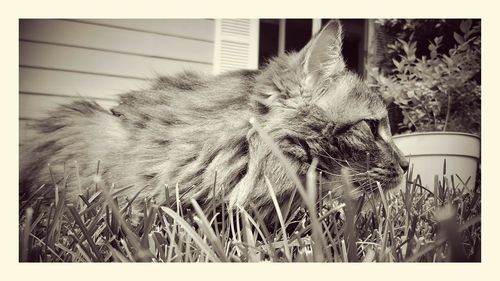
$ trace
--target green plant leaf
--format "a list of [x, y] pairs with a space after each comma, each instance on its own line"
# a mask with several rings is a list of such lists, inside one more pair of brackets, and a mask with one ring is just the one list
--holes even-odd
[[439, 36], [439, 37], [434, 38], [434, 41], [436, 45], [440, 45], [441, 41], [442, 43], [443, 36]]
[[398, 70], [399, 71], [401, 71], [401, 63], [399, 62], [395, 59], [393, 59], [393, 62], [396, 67]]
[[462, 44], [465, 42], [464, 37], [459, 34], [455, 32], [453, 33], [454, 39], [455, 39], [457, 43]]
[[469, 20], [462, 21], [460, 24], [460, 29], [464, 34], [469, 32], [470, 29], [472, 25], [472, 20], [468, 19]]

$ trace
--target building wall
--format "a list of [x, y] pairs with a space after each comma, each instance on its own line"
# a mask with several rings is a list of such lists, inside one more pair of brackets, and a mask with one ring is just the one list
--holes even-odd
[[150, 78], [163, 74], [171, 74], [185, 69], [209, 73], [213, 72], [214, 36], [214, 21], [206, 19], [101, 19], [65, 20], [41, 19], [25, 19], [19, 21], [19, 103], [20, 135], [21, 139], [27, 135], [24, 126], [26, 120], [43, 117], [47, 111], [81, 96], [93, 98], [107, 109], [114, 104], [118, 94], [144, 87]]

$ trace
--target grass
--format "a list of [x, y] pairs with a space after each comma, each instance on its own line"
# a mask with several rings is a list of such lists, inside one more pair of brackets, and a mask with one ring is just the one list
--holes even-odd
[[[110, 261], [129, 262], [137, 261], [160, 262], [197, 262], [318, 261], [337, 262], [370, 261], [389, 262], [423, 261], [428, 262], [451, 261], [480, 261], [481, 234], [480, 219], [480, 192], [478, 188], [473, 191], [458, 190], [452, 186], [443, 186], [437, 181], [436, 193], [420, 187], [417, 180], [407, 182], [405, 190], [386, 192], [379, 188], [381, 200], [377, 200], [374, 196], [366, 196], [357, 202], [347, 198], [341, 199], [344, 203], [324, 199], [321, 205], [316, 204], [315, 213], [302, 208], [283, 218], [281, 207], [274, 201], [280, 224], [272, 230], [267, 228], [257, 210], [240, 208], [223, 212], [219, 207], [216, 212], [204, 213], [195, 201], [181, 214], [180, 210], [168, 204], [156, 205], [150, 201], [144, 202], [143, 217], [133, 224], [127, 216], [131, 208], [128, 202], [121, 210], [119, 205], [119, 192], [108, 192], [104, 189], [83, 197], [80, 205], [64, 204], [64, 195], [59, 196], [58, 201], [46, 206], [42, 205], [43, 195], [20, 207], [20, 261], [63, 262], [106, 262]], [[274, 198], [273, 186], [268, 182], [269, 193]]]
[[[474, 190], [458, 188], [460, 180], [452, 176], [436, 176], [433, 191], [423, 187], [418, 176], [413, 176], [411, 171], [407, 174], [404, 189], [385, 192], [379, 184], [378, 194], [365, 194], [359, 200], [347, 196], [333, 199], [331, 194], [318, 194], [316, 184], [321, 184], [321, 174], [316, 173], [314, 160], [308, 173], [305, 187], [297, 180], [297, 188], [304, 207], [294, 210], [278, 205], [272, 184], [267, 180], [268, 193], [273, 200], [279, 223], [273, 226], [266, 226], [256, 207], [229, 209], [225, 204], [218, 202], [205, 213], [193, 199], [188, 206], [181, 206], [177, 187], [174, 197], [165, 189], [167, 200], [159, 205], [150, 200], [142, 201], [142, 216], [139, 220], [131, 218], [132, 204], [136, 197], [130, 199], [122, 198], [121, 191], [111, 187], [99, 186], [80, 197], [80, 201], [74, 205], [65, 203], [65, 183], [55, 188], [57, 195], [50, 205], [44, 204], [45, 198], [54, 191], [54, 186], [41, 186], [27, 198], [20, 199], [19, 218], [19, 260], [33, 262], [259, 262], [263, 261], [282, 262], [414, 262], [481, 261], [481, 196], [479, 179]], [[283, 157], [270, 141], [270, 146], [279, 159]], [[256, 124], [253, 125], [267, 143], [266, 136]], [[349, 194], [349, 185], [346, 181], [344, 194]]]

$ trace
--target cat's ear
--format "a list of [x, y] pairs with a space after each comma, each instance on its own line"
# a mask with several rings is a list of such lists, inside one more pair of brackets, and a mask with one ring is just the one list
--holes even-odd
[[319, 80], [331, 77], [345, 69], [345, 64], [341, 53], [343, 36], [341, 24], [339, 20], [331, 20], [309, 43], [302, 51], [303, 56], [304, 70], [307, 76], [308, 80], [314, 83]]

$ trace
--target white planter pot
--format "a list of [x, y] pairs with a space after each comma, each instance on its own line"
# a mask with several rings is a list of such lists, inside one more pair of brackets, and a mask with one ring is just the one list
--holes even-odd
[[467, 186], [467, 190], [473, 190], [475, 186], [476, 174], [480, 156], [480, 138], [475, 135], [462, 133], [448, 132], [428, 132], [424, 133], [415, 133], [402, 135], [398, 135], [393, 137], [394, 142], [410, 161], [410, 168], [413, 167], [413, 179], [418, 174], [421, 178], [423, 186], [428, 186], [432, 191], [434, 187], [434, 179], [435, 175], [439, 175], [439, 180], [442, 180], [444, 159], [446, 159], [446, 175], [449, 181], [452, 174], [454, 177], [454, 182], [460, 190], [464, 187], [458, 177], [460, 177], [464, 183], [469, 179]]

